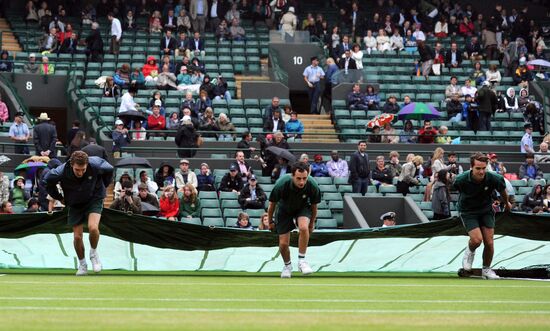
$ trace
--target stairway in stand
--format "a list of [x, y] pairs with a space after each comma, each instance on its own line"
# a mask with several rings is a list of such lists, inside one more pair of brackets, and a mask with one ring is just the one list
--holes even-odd
[[108, 208], [110, 206], [114, 199], [114, 184], [111, 183], [107, 188], [106, 191], [106, 197], [104, 200], [104, 208]]
[[304, 135], [301, 142], [328, 143], [339, 143], [338, 135], [330, 119], [330, 115], [319, 115], [303, 114], [299, 114], [298, 119], [303, 123], [304, 127]]
[[12, 56], [17, 52], [21, 52], [22, 49], [14, 34], [12, 33], [10, 25], [8, 23], [4, 18], [0, 18], [0, 30], [2, 30], [1, 34], [1, 38], [2, 42], [1, 49], [4, 50], [9, 51]]

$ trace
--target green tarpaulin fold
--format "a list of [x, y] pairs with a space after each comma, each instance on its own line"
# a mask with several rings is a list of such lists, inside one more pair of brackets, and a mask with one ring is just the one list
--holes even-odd
[[[235, 247], [272, 247], [278, 245], [278, 239], [274, 233], [263, 231], [255, 231], [227, 228], [214, 228], [136, 215], [105, 209], [102, 215], [100, 230], [102, 234], [127, 241], [156, 247], [183, 250], [211, 250]], [[438, 236], [457, 236], [466, 234], [458, 217], [447, 220], [418, 224], [381, 228], [326, 231], [315, 231], [310, 240], [310, 246], [321, 246], [335, 241], [374, 238], [428, 238]], [[0, 238], [20, 238], [31, 235], [47, 233], [56, 234], [67, 233], [73, 231], [66, 223], [66, 212], [59, 212], [52, 215], [44, 213], [8, 215], [0, 215]], [[533, 240], [550, 241], [550, 217], [517, 213], [505, 213], [497, 215], [496, 234]], [[297, 246], [298, 233], [292, 233], [291, 244]]]

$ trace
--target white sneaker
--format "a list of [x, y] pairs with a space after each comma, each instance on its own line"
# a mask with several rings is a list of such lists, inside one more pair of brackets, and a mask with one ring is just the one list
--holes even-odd
[[281, 278], [291, 278], [292, 269], [292, 265], [290, 263], [289, 265], [285, 265], [281, 273]]
[[465, 251], [462, 264], [463, 265], [463, 269], [467, 271], [471, 271], [472, 269], [472, 265], [474, 260], [475, 254], [475, 252], [471, 252], [468, 246], [465, 250]]
[[313, 273], [313, 271], [309, 264], [304, 260], [303, 260], [299, 262], [299, 269], [302, 273], [304, 275], [308, 275]]
[[501, 278], [492, 270], [493, 269], [488, 268], [483, 268], [482, 271], [482, 278], [488, 280], [497, 280]]
[[78, 271], [77, 269], [76, 276], [83, 276], [87, 275], [88, 271], [87, 266], [87, 264], [79, 264]]
[[95, 254], [90, 253], [90, 259], [92, 263], [93, 270], [95, 273], [99, 273], [102, 269], [102, 265], [98, 255], [96, 251]]

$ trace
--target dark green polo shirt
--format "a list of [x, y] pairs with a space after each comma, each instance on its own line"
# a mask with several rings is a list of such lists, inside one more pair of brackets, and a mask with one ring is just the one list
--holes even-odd
[[269, 201], [278, 203], [278, 208], [284, 208], [286, 213], [292, 214], [299, 211], [305, 207], [320, 203], [321, 199], [321, 193], [317, 183], [311, 176], [308, 176], [306, 184], [303, 189], [298, 189], [293, 183], [291, 174], [286, 174], [277, 181], [270, 195]]
[[453, 184], [453, 189], [457, 190], [460, 192], [458, 204], [458, 211], [462, 213], [471, 214], [483, 214], [492, 210], [492, 194], [494, 190], [501, 191], [505, 190], [506, 185], [503, 177], [495, 172], [487, 171], [483, 182], [479, 183], [474, 182], [471, 177], [471, 170], [468, 170], [457, 176], [456, 180]]

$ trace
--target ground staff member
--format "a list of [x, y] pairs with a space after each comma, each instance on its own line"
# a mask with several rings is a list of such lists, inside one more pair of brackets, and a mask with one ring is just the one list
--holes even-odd
[[305, 68], [304, 73], [303, 71], [304, 80], [308, 86], [308, 94], [310, 101], [310, 114], [319, 114], [318, 107], [318, 103], [321, 93], [320, 79], [324, 79], [325, 74], [322, 68], [317, 65], [319, 65], [319, 61], [317, 57], [311, 57], [311, 65]]
[[[103, 207], [103, 201], [106, 195], [106, 187], [111, 183], [113, 174], [113, 167], [106, 161], [98, 157], [89, 157], [85, 152], [77, 151], [71, 155], [69, 161], [50, 171], [44, 179], [48, 194], [56, 200], [63, 200], [68, 209], [68, 224], [73, 227], [74, 239], [74, 245], [79, 261], [77, 276], [87, 275], [87, 266], [85, 258], [85, 250], [83, 240], [83, 223], [87, 221], [91, 248], [90, 257], [94, 272], [100, 272], [102, 267], [96, 248], [99, 240], [99, 224]], [[62, 188], [63, 196], [57, 189], [58, 182]]]
[[458, 209], [461, 220], [470, 238], [464, 254], [463, 263], [463, 269], [470, 271], [474, 260], [475, 250], [483, 243], [484, 243], [482, 277], [485, 279], [497, 279], [499, 278], [491, 268], [491, 265], [494, 253], [494, 244], [493, 240], [495, 223], [492, 194], [494, 190], [498, 191], [506, 210], [509, 211], [512, 206], [508, 198], [504, 178], [494, 172], [487, 171], [488, 157], [481, 153], [476, 153], [470, 157], [471, 169], [457, 176], [452, 188], [460, 192], [458, 204]]
[[299, 232], [299, 249], [298, 262], [299, 270], [305, 275], [313, 273], [312, 269], [306, 261], [305, 257], [310, 235], [313, 231], [317, 213], [317, 206], [321, 199], [321, 192], [315, 180], [309, 176], [309, 166], [307, 163], [299, 162], [293, 165], [290, 173], [278, 179], [270, 195], [270, 202], [268, 210], [268, 219], [272, 220], [275, 212], [275, 227], [279, 237], [279, 246], [284, 265], [280, 278], [290, 278], [292, 269], [289, 246], [290, 240], [290, 232], [298, 226]]

